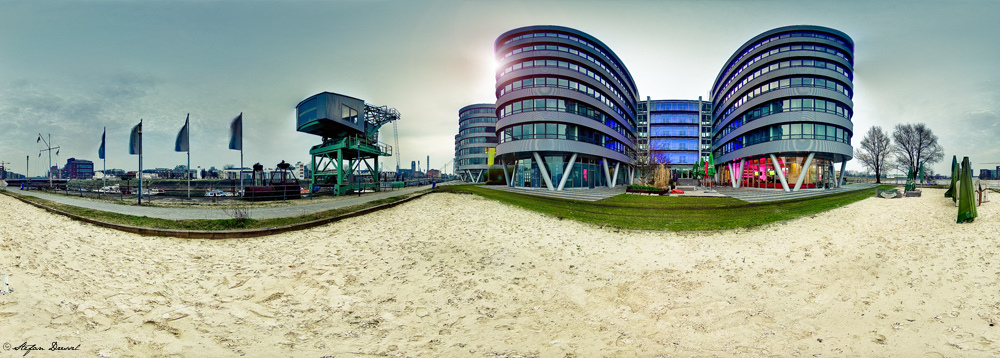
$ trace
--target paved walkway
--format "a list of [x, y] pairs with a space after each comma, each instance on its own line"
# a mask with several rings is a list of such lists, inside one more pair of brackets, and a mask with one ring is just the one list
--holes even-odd
[[[63, 204], [92, 209], [129, 215], [175, 220], [200, 219], [220, 220], [232, 218], [225, 213], [221, 206], [216, 208], [178, 208], [124, 205], [90, 200], [86, 200], [60, 195], [56, 195], [35, 191], [25, 191], [14, 189], [13, 193], [32, 196]], [[286, 206], [255, 208], [251, 209], [251, 217], [255, 219], [263, 219], [299, 216], [319, 212], [361, 204], [371, 201], [402, 195], [411, 194], [424, 189], [430, 189], [428, 185], [389, 191], [366, 194], [359, 196], [346, 196], [333, 200], [310, 203], [308, 199], [302, 199], [296, 204]]]
[[[832, 189], [802, 189], [797, 192], [784, 192], [783, 190], [750, 188], [715, 187], [716, 193], [706, 193], [700, 190], [687, 190], [692, 194], [680, 196], [730, 197], [753, 203], [785, 200], [824, 195], [859, 190], [875, 187], [875, 184], [847, 184], [840, 188]], [[580, 188], [567, 189], [563, 191], [550, 191], [544, 188], [525, 188], [490, 185], [492, 186], [482, 186], [485, 188], [538, 196], [587, 201], [596, 201], [625, 193], [626, 186], [619, 186], [615, 188], [608, 188], [604, 187], [592, 189]]]
[[796, 192], [786, 192], [780, 189], [740, 188], [736, 189], [729, 186], [719, 187], [714, 187], [717, 192], [724, 195], [753, 203], [774, 201], [794, 199], [838, 193], [860, 190], [871, 188], [877, 186], [874, 184], [847, 184], [840, 188], [830, 189], [801, 189]]
[[551, 191], [544, 188], [532, 188], [510, 187], [499, 185], [481, 186], [485, 188], [505, 191], [531, 195], [585, 201], [596, 201], [625, 193], [626, 187], [624, 185], [613, 188], [602, 187], [593, 189], [585, 188], [568, 188], [561, 191]]

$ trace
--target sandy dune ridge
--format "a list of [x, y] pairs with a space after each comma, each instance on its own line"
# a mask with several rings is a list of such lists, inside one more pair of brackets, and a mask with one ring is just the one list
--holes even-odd
[[[262, 238], [211, 241], [138, 236], [83, 224], [45, 212], [5, 196], [0, 196], [0, 274], [9, 272], [14, 294], [0, 297], [0, 336], [15, 346], [22, 344], [79, 346], [87, 356], [368, 356], [679, 356], [1000, 356], [1000, 278], [997, 203], [984, 203], [974, 224], [955, 225], [956, 209], [940, 190], [924, 189], [924, 197], [888, 200], [872, 198], [818, 215], [752, 229], [707, 233], [630, 232], [560, 220], [471, 195], [433, 194], [398, 207], [309, 230]], [[71, 356], [60, 352], [32, 352], [30, 356]], [[3, 351], [0, 356], [21, 356], [19, 352]]]

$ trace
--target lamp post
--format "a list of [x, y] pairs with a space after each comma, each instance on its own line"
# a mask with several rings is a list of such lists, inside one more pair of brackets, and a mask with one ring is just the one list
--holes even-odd
[[52, 141], [51, 140], [51, 134], [48, 134], [48, 140], [46, 140], [39, 132], [39, 136], [35, 143], [40, 141], [44, 143], [47, 149], [41, 149], [39, 155], [43, 151], [48, 151], [49, 165], [50, 171], [48, 176], [49, 180], [50, 188], [54, 187], [53, 186], [52, 181], [52, 174], [51, 169], [52, 165], [52, 150], [56, 150], [56, 154], [58, 155], [60, 147], [56, 146], [55, 148], [51, 146]]

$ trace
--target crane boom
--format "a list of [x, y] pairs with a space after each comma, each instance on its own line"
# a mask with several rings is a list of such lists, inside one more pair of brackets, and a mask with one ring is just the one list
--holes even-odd
[[401, 166], [401, 158], [399, 150], [400, 146], [399, 147], [398, 134], [397, 125], [395, 121], [392, 122], [393, 126], [394, 136], [395, 143], [397, 164], [396, 170], [397, 174]]

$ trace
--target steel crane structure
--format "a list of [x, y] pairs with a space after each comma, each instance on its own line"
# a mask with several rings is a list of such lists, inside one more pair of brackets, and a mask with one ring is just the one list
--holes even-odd
[[[310, 192], [315, 192], [317, 187], [331, 187], [335, 196], [343, 195], [351, 191], [359, 191], [369, 189], [380, 190], [381, 186], [380, 168], [378, 164], [378, 156], [393, 156], [392, 146], [378, 142], [378, 131], [383, 125], [397, 121], [400, 117], [399, 112], [392, 108], [367, 104], [363, 100], [330, 92], [324, 92], [305, 99], [296, 106], [297, 118], [297, 131], [316, 135], [322, 137], [322, 143], [310, 149], [312, 173], [310, 183]], [[362, 163], [368, 168], [370, 178], [357, 175], [361, 168]]]

